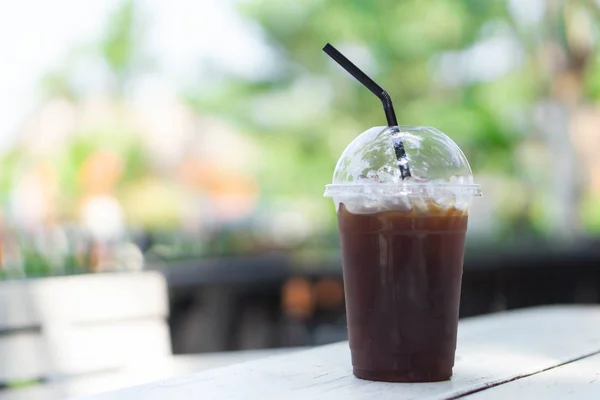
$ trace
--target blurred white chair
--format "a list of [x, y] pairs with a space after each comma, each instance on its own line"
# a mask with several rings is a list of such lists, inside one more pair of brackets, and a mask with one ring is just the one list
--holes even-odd
[[50, 380], [124, 368], [131, 364], [138, 364], [163, 359], [171, 354], [170, 336], [166, 319], [168, 315], [168, 298], [166, 284], [162, 274], [150, 272], [95, 274], [0, 282], [0, 382], [9, 382], [18, 380], [45, 379]]

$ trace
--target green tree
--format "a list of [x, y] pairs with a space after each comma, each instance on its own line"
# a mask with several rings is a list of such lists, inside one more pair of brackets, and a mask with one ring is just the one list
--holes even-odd
[[[247, 81], [231, 78], [216, 94], [198, 93], [189, 98], [200, 111], [220, 113], [252, 132], [261, 141], [267, 155], [260, 180], [266, 194], [284, 194], [317, 198], [330, 179], [336, 160], [346, 145], [359, 133], [372, 126], [385, 125], [385, 119], [379, 101], [319, 50], [328, 42], [361, 56], [356, 60], [392, 95], [400, 123], [404, 125], [432, 125], [451, 135], [470, 157], [473, 167], [478, 170], [512, 171], [513, 166], [508, 156], [520, 139], [515, 128], [497, 109], [497, 100], [488, 93], [498, 89], [494, 84], [468, 82], [459, 87], [441, 87], [431, 78], [436, 56], [445, 51], [459, 51], [477, 42], [482, 28], [489, 20], [509, 18], [503, 2], [440, 0], [425, 2], [417, 0], [398, 1], [389, 0], [372, 2], [348, 0], [306, 1], [296, 3], [258, 0], [242, 3], [242, 12], [259, 23], [268, 42], [276, 52], [277, 73], [260, 81]], [[520, 100], [519, 81], [518, 77], [506, 77], [506, 81], [514, 90], [504, 90], [505, 104]]]
[[[520, 26], [508, 0], [432, 0], [378, 1], [344, 0], [285, 2], [256, 0], [241, 3], [241, 11], [260, 25], [267, 41], [275, 51], [276, 73], [264, 79], [251, 81], [232, 78], [216, 93], [192, 93], [190, 100], [200, 111], [220, 113], [256, 135], [267, 152], [260, 182], [267, 193], [316, 196], [329, 180], [337, 157], [351, 139], [368, 127], [386, 123], [377, 99], [319, 51], [327, 41], [358, 56], [356, 60], [392, 95], [402, 125], [433, 125], [450, 135], [469, 156], [473, 168], [476, 172], [509, 177], [523, 188], [531, 186], [534, 193], [525, 196], [523, 206], [500, 202], [498, 209], [505, 214], [507, 232], [551, 230], [551, 226], [537, 226], [540, 219], [553, 221], [547, 209], [540, 214], [541, 206], [550, 194], [568, 202], [558, 212], [568, 216], [579, 204], [576, 187], [550, 193], [543, 186], [551, 176], [554, 165], [540, 162], [534, 164], [545, 178], [539, 180], [516, 160], [515, 151], [529, 138], [541, 137], [551, 153], [566, 155], [561, 165], [575, 166], [577, 161], [569, 142], [567, 126], [558, 127], [555, 140], [538, 132], [543, 129], [533, 123], [534, 110], [548, 98], [569, 109], [561, 93], [551, 90], [566, 73], [575, 77], [575, 97], [568, 100], [579, 106], [585, 101], [584, 93], [594, 94], [597, 85], [591, 77], [598, 70], [591, 47], [580, 46], [568, 37], [578, 28], [576, 17], [583, 13], [591, 22], [599, 7], [592, 1], [565, 2], [550, 0], [544, 3], [543, 19], [530, 26]], [[459, 76], [451, 83], [439, 82], [445, 55], [463, 55], [449, 59], [464, 62], [470, 51], [499, 35], [517, 40], [523, 59], [505, 74], [489, 79]], [[541, 57], [548, 44], [559, 47], [566, 55], [567, 62], [562, 71], [555, 68], [556, 61]], [[567, 227], [557, 221], [554, 226]], [[311, 109], [317, 103], [321, 110]]]
[[144, 52], [143, 39], [145, 28], [142, 23], [141, 12], [133, 0], [122, 0], [108, 17], [101, 39], [96, 43], [81, 43], [72, 50], [62, 66], [45, 74], [40, 82], [43, 93], [48, 97], [62, 97], [76, 102], [81, 89], [72, 80], [80, 59], [101, 59], [109, 69], [110, 75], [108, 84], [111, 94], [118, 98], [122, 98], [126, 93], [130, 79], [145, 69], [151, 67], [152, 63], [148, 55]]
[[133, 0], [125, 0], [121, 4], [112, 14], [109, 18], [105, 32], [99, 46], [102, 57], [106, 62], [114, 76], [116, 84], [116, 90], [118, 94], [123, 94], [129, 79], [142, 68], [147, 64], [147, 58], [143, 53], [141, 44], [144, 31], [140, 23], [139, 14]]

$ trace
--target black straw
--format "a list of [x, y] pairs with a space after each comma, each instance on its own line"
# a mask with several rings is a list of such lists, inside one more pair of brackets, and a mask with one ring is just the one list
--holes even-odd
[[[384, 110], [388, 126], [393, 127], [398, 125], [395, 113], [390, 95], [374, 81], [363, 72], [353, 63], [335, 48], [331, 44], [327, 43], [322, 50], [367, 88], [381, 100]], [[411, 175], [403, 142], [398, 138], [392, 137], [395, 152], [402, 179], [412, 176]], [[394, 133], [398, 131], [396, 129]]]
[[335, 48], [331, 44], [327, 43], [322, 50], [327, 54], [348, 72], [380, 99], [383, 105], [388, 125], [389, 126], [394, 126], [398, 125], [391, 98], [388, 93], [362, 71], [353, 63]]

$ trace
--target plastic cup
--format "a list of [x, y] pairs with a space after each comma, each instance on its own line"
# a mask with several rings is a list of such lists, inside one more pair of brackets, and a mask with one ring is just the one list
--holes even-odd
[[[431, 127], [375, 127], [366, 131], [349, 144], [338, 161], [331, 184], [326, 186], [325, 196], [333, 199], [338, 216], [341, 244], [348, 329], [354, 376], [363, 379], [394, 382], [427, 382], [447, 380], [452, 376], [455, 354], [465, 239], [469, 207], [473, 197], [481, 195], [480, 186], [474, 184], [469, 163], [460, 149], [448, 136]], [[413, 177], [402, 181], [391, 139], [402, 139]]]

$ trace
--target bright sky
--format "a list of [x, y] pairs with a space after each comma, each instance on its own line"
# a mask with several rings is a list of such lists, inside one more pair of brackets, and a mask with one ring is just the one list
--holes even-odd
[[[96, 0], [92, 1], [70, 0], [20, 0], [2, 3], [0, 7], [0, 53], [2, 57], [0, 64], [0, 152], [4, 151], [13, 141], [21, 123], [34, 110], [38, 100], [39, 80], [44, 74], [63, 64], [67, 55], [76, 46], [88, 45], [98, 40], [110, 11], [119, 4], [120, 0]], [[157, 72], [141, 80], [138, 90], [144, 93], [176, 89], [186, 84], [196, 84], [202, 80], [202, 61], [208, 60], [233, 73], [245, 76], [256, 76], [268, 72], [269, 50], [261, 39], [260, 29], [250, 22], [242, 19], [235, 11], [232, 0], [203, 0], [199, 1], [177, 0], [144, 0], [134, 2], [142, 10], [148, 35], [145, 39], [150, 55], [158, 64]], [[91, 72], [90, 81], [95, 79]]]

